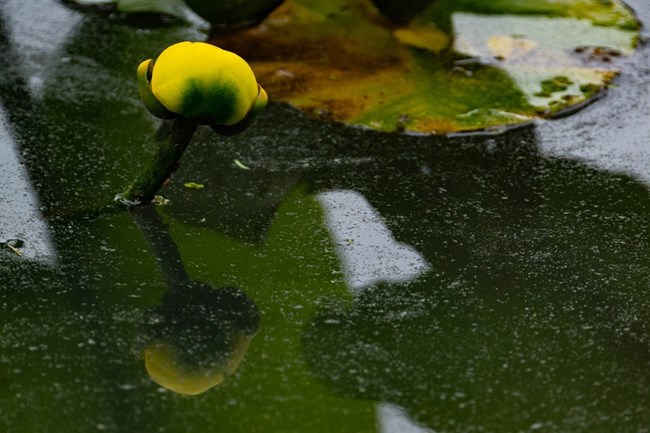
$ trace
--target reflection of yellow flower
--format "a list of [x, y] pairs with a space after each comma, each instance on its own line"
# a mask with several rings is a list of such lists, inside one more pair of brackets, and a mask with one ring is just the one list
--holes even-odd
[[148, 110], [153, 114], [162, 118], [184, 117], [202, 124], [232, 126], [248, 119], [266, 105], [267, 96], [264, 90], [257, 84], [256, 79], [249, 65], [240, 57], [233, 53], [206, 43], [196, 42], [182, 42], [173, 45], [164, 50], [155, 61], [150, 59], [142, 62], [138, 68], [138, 76], [141, 97]]
[[185, 361], [181, 360], [177, 351], [172, 345], [159, 342], [150, 345], [144, 349], [145, 366], [151, 379], [163, 387], [179, 394], [192, 395], [200, 394], [221, 383], [229, 376], [235, 372], [245, 353], [253, 336], [248, 336], [238, 331], [231, 348], [223, 353], [221, 361], [207, 366], [189, 364]]

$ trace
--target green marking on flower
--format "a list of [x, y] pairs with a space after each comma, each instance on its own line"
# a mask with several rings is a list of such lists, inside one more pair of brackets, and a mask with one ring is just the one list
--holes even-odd
[[232, 119], [236, 119], [235, 123], [243, 118], [239, 112], [244, 111], [246, 114], [250, 107], [241, 107], [238, 111], [238, 94], [237, 90], [234, 86], [220, 85], [215, 85], [211, 87], [206, 87], [201, 83], [194, 81], [188, 81], [185, 88], [181, 91], [182, 97], [182, 102], [179, 111], [183, 113], [186, 117], [198, 119], [208, 124], [213, 123], [225, 125], [233, 124]]

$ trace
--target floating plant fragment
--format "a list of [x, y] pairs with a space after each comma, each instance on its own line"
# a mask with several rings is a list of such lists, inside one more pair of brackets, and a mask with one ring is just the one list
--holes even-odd
[[235, 159], [234, 162], [235, 166], [243, 170], [250, 170], [250, 167], [247, 166], [237, 159]]
[[24, 241], [17, 239], [10, 239], [5, 242], [0, 242], [0, 250], [4, 249], [11, 252], [17, 256], [21, 257], [23, 255], [20, 249], [24, 246]]
[[[621, 1], [573, 0], [531, 0], [435, 1], [401, 27], [389, 21], [367, 0], [287, 0], [257, 27], [214, 36], [211, 42], [242, 54], [249, 61], [261, 84], [273, 94], [274, 100], [287, 102], [313, 117], [389, 131], [424, 133], [445, 133], [485, 129], [528, 122], [579, 107], [605, 91], [620, 69], [621, 60], [632, 53], [637, 42], [639, 25], [633, 13]], [[391, 11], [382, 4], [384, 14]]]
[[185, 188], [192, 189], [202, 189], [204, 188], [204, 184], [192, 182], [186, 182], [183, 184]]

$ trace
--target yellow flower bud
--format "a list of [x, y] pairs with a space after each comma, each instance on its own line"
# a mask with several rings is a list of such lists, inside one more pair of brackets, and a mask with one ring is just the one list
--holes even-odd
[[266, 105], [267, 95], [257, 83], [253, 72], [248, 64], [238, 55], [209, 44], [200, 42], [181, 42], [166, 48], [155, 61], [151, 59], [141, 63], [138, 69], [138, 77], [140, 88], [140, 96], [148, 110], [157, 117], [165, 118], [182, 117], [217, 128], [224, 127], [235, 127], [241, 124], [248, 124], [251, 118]]

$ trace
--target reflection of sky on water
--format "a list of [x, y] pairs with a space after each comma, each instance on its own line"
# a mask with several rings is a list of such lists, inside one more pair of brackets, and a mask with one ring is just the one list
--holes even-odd
[[415, 278], [431, 268], [425, 260], [413, 247], [401, 243], [395, 239], [377, 212], [362, 195], [354, 191], [341, 190], [321, 193], [318, 198], [324, 209], [326, 222], [337, 246], [337, 252], [342, 263], [346, 281], [353, 292], [376, 283], [389, 282], [406, 282]]
[[[33, 97], [40, 98], [44, 76], [54, 63], [60, 60], [56, 54], [65, 43], [79, 21], [79, 17], [65, 8], [43, 1], [9, 1], [1, 2], [0, 8], [14, 52], [20, 56], [18, 65], [13, 65], [26, 81]], [[39, 209], [39, 203], [19, 153], [17, 141], [7, 119], [2, 107], [0, 107], [0, 193], [0, 241], [17, 238], [26, 243], [20, 250], [26, 258], [38, 258], [52, 261], [56, 255], [47, 223], [43, 219]]]
[[382, 403], [377, 405], [376, 409], [378, 422], [378, 433], [435, 433], [431, 430], [421, 426], [413, 422], [407, 415], [404, 410], [395, 405]]
[[[646, 50], [642, 49], [634, 54], [613, 87], [608, 92], [603, 101], [599, 101], [570, 117], [540, 124], [538, 130], [540, 152], [544, 155], [551, 157], [575, 159], [595, 168], [631, 176], [647, 185], [650, 185], [650, 114], [650, 84], [648, 72], [650, 67]], [[641, 18], [650, 16], [650, 3], [636, 0], [629, 2], [639, 14]]]
[[[642, 48], [635, 52], [624, 67], [613, 88], [609, 89], [604, 100], [591, 105], [572, 116], [542, 123], [538, 126], [539, 150], [544, 156], [579, 160], [594, 168], [628, 175], [650, 186], [650, 144], [648, 140], [650, 136], [650, 84], [648, 72], [650, 67], [646, 50]], [[643, 23], [650, 17], [650, 2], [643, 0], [626, 0]], [[647, 40], [648, 34], [647, 27], [643, 35]]]
[[0, 11], [5, 18], [12, 42], [16, 51], [22, 55], [20, 68], [34, 96], [40, 97], [45, 76], [49, 70], [54, 70], [57, 63], [61, 60], [57, 54], [59, 50], [74, 33], [75, 28], [81, 21], [81, 15], [55, 4], [51, 1], [35, 0], [25, 1], [7, 0], [0, 3]]
[[[416, 278], [429, 270], [430, 266], [419, 252], [411, 246], [399, 242], [392, 234], [377, 212], [363, 196], [357, 192], [348, 190], [327, 191], [317, 196], [324, 209], [325, 221], [337, 246], [337, 253], [343, 267], [344, 276], [351, 291], [357, 293], [366, 287], [379, 283], [403, 283]], [[376, 413], [379, 433], [427, 433], [432, 431], [416, 425], [400, 407], [380, 402], [376, 407]]]
[[4, 112], [0, 110], [0, 172], [3, 176], [0, 176], [0, 243], [12, 239], [19, 239], [25, 242], [21, 250], [23, 257], [53, 260], [55, 255], [48, 227], [40, 215], [38, 201], [25, 168], [22, 164], [19, 156], [7, 121]]

